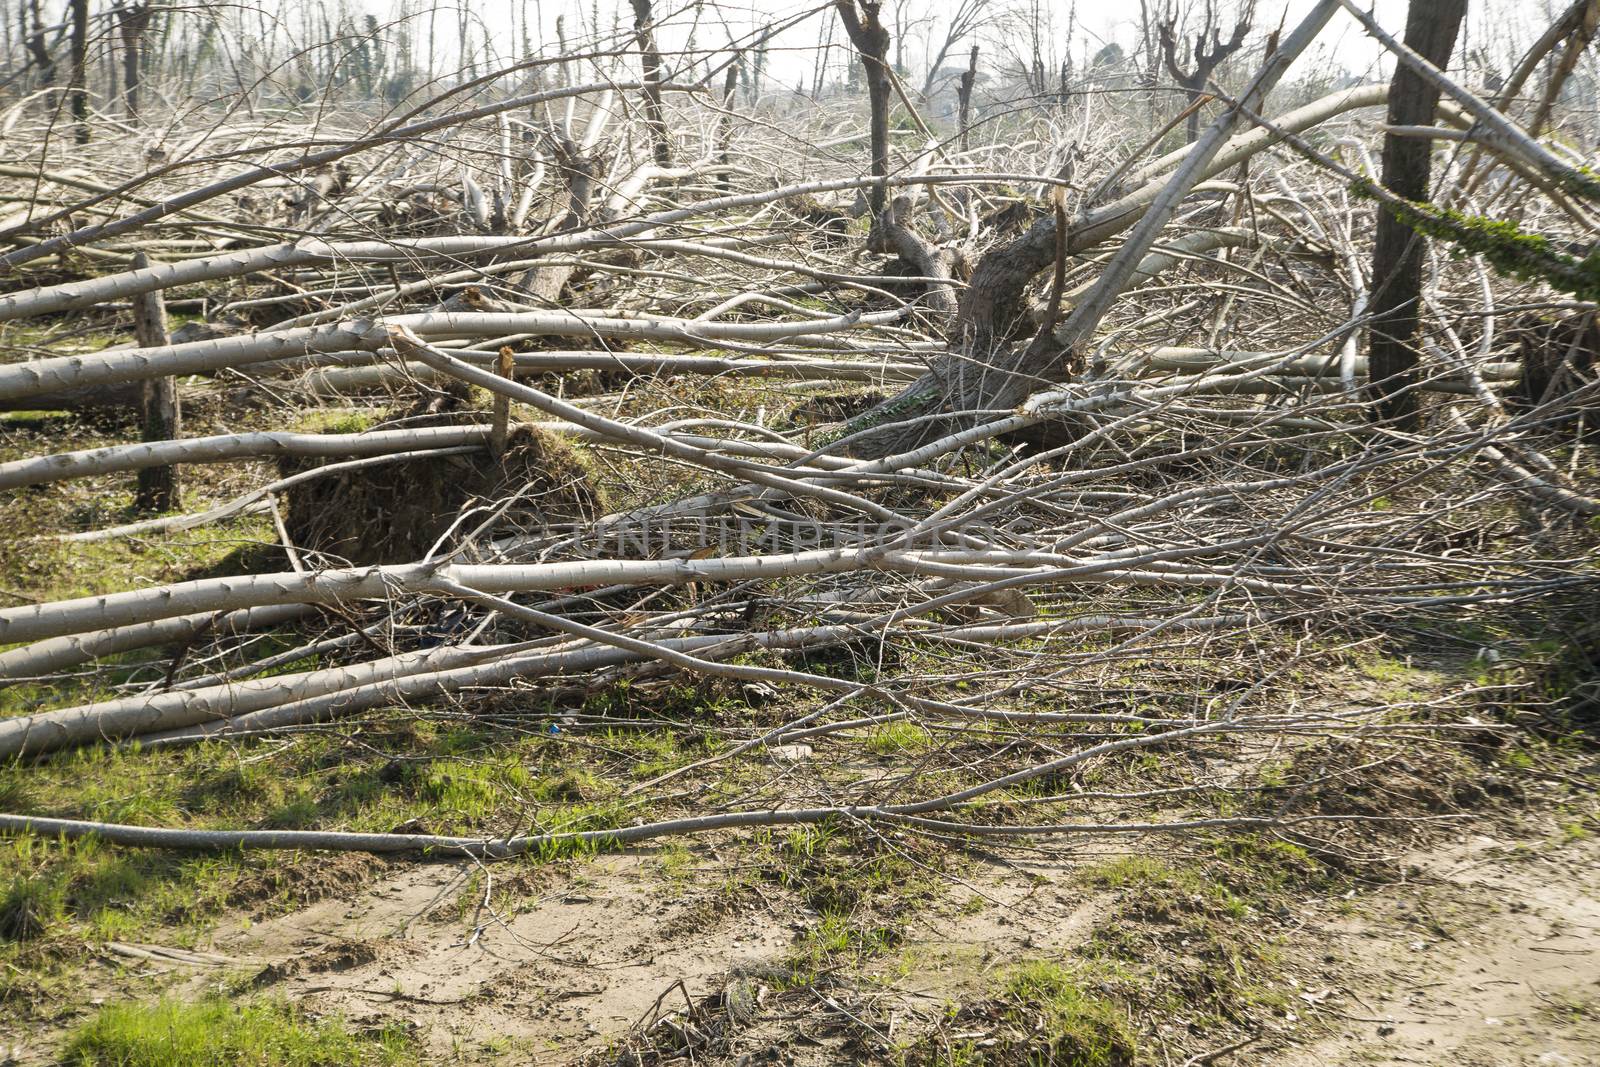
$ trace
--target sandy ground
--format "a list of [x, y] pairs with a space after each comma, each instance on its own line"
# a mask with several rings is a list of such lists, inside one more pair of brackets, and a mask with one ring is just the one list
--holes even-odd
[[[979, 989], [995, 969], [1014, 960], [1069, 952], [1085, 941], [1105, 913], [1106, 894], [1086, 890], [1066, 866], [975, 861], [939, 901], [917, 913], [897, 951], [870, 965], [847, 1002], [817, 991], [815, 1011], [763, 1013], [767, 985], [816, 915], [774, 886], [737, 898], [719, 890], [716, 847], [700, 845], [692, 869], [666, 874], [651, 849], [511, 874], [489, 868], [495, 907], [483, 907], [483, 871], [471, 864], [396, 865], [362, 888], [291, 913], [224, 924], [208, 948], [231, 961], [225, 966], [193, 965], [188, 994], [228, 980], [323, 1010], [339, 1010], [356, 1025], [395, 1018], [419, 1026], [433, 1057], [467, 1059], [507, 1054], [505, 1062], [567, 1063], [591, 1054], [638, 1024], [736, 990], [756, 1008], [726, 1062], [848, 1063], [847, 1022], [871, 1017], [888, 1041], [903, 1040]], [[1304, 902], [1289, 968], [1298, 1008], [1248, 1046], [1210, 1061], [1309, 1067], [1343, 1064], [1425, 1064], [1458, 1067], [1600, 1065], [1600, 841], [1564, 841], [1528, 826], [1523, 833], [1472, 834], [1402, 857], [1407, 880], [1341, 900]]]
[[1600, 1064], [1600, 846], [1590, 840], [1530, 850], [1516, 840], [1475, 834], [1449, 847], [1407, 856], [1414, 880], [1367, 901], [1354, 918], [1327, 922], [1321, 929], [1329, 955], [1351, 974], [1344, 984], [1310, 992], [1325, 1003], [1335, 1032], [1272, 1061], [1291, 1067], [1337, 1064], [1423, 1064], [1459, 1067], [1589, 1067]]

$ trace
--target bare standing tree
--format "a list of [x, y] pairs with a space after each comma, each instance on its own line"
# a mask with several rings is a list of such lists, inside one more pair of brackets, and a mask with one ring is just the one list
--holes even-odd
[[651, 0], [630, 0], [635, 16], [635, 39], [642, 59], [646, 121], [651, 134], [656, 165], [664, 167], [671, 164], [671, 150], [665, 121], [661, 87], [661, 57], [655, 41], [653, 14]]
[[767, 27], [754, 47], [754, 58], [749, 68], [746, 84], [747, 94], [747, 103], [753, 106], [759, 101], [762, 92], [768, 52], [768, 40], [771, 34], [771, 27]]
[[27, 0], [26, 5], [20, 8], [19, 14], [22, 39], [30, 57], [30, 65], [39, 70], [39, 82], [47, 87], [55, 82], [56, 66], [46, 44], [45, 29], [40, 8], [40, 0]]
[[74, 136], [77, 144], [87, 144], [90, 139], [90, 128], [88, 120], [88, 90], [87, 86], [88, 64], [89, 0], [69, 0], [71, 32], [70, 45], [69, 104], [74, 124]]
[[[141, 437], [146, 443], [178, 440], [182, 431], [181, 404], [174, 379], [169, 376], [144, 381], [141, 392]], [[179, 475], [176, 466], [155, 466], [139, 471], [135, 505], [137, 511], [162, 512], [178, 508], [181, 499]], [[139, 294], [133, 300], [136, 340], [143, 347], [160, 347], [170, 343], [165, 305], [161, 292]], [[141, 251], [135, 255], [132, 264], [136, 269], [149, 268], [149, 257]]]
[[1029, 55], [1027, 67], [1027, 81], [1030, 91], [1041, 96], [1046, 90], [1046, 66], [1045, 55], [1049, 33], [1047, 10], [1041, 7], [1037, 0], [1030, 0], [1027, 22], [1029, 34]]
[[989, 0], [960, 0], [946, 27], [946, 32], [941, 44], [928, 64], [927, 72], [920, 91], [921, 98], [926, 101], [934, 91], [940, 71], [954, 46], [975, 31], [984, 19]]
[[892, 88], [887, 56], [891, 36], [880, 20], [881, 3], [874, 0], [835, 0], [835, 7], [850, 39], [859, 55], [865, 71], [869, 98], [869, 128], [871, 151], [871, 175], [879, 180], [870, 189], [869, 202], [873, 218], [880, 216], [887, 205], [887, 188], [882, 180], [888, 175], [889, 113]]
[[961, 151], [965, 151], [969, 148], [972, 98], [976, 81], [979, 55], [979, 46], [975, 44], [971, 47], [967, 69], [961, 74], [958, 91], [958, 101], [959, 109], [958, 116], [960, 144]]
[[[1201, 12], [1201, 26], [1191, 39], [1187, 37], [1178, 10], [1170, 0], [1156, 24], [1163, 62], [1169, 73], [1186, 92], [1187, 105], [1192, 105], [1204, 95], [1206, 86], [1216, 70], [1224, 61], [1242, 48], [1253, 21], [1254, 0], [1246, 0], [1241, 4], [1228, 40], [1222, 40], [1220, 16], [1215, 0], [1205, 0]], [[1186, 121], [1186, 140], [1191, 143], [1198, 138], [1200, 126], [1200, 110], [1195, 108]]]
[[139, 108], [138, 98], [145, 47], [145, 40], [154, 12], [149, 2], [119, 3], [113, 9], [116, 16], [123, 52], [124, 103], [130, 116], [137, 117]]
[[[1412, 343], [1418, 326], [1423, 262], [1424, 238], [1389, 212], [1379, 209], [1371, 274], [1373, 289], [1369, 352], [1374, 412], [1379, 418], [1393, 419], [1403, 428], [1414, 427], [1418, 418], [1414, 376], [1418, 358]], [[1467, 0], [1411, 0], [1403, 43], [1441, 70], [1447, 65], [1467, 9]], [[1392, 193], [1411, 201], [1426, 201], [1430, 194], [1432, 141], [1391, 132], [1385, 135], [1382, 163], [1382, 184]], [[1440, 91], [1403, 62], [1396, 67], [1389, 94], [1388, 121], [1391, 128], [1429, 126], [1433, 124]]]

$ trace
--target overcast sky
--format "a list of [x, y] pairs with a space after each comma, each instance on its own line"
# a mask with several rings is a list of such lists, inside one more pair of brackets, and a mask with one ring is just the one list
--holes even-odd
[[[465, 5], [475, 38], [489, 37], [501, 59], [521, 54], [523, 39], [553, 51], [555, 17], [563, 14], [569, 42], [589, 41], [597, 16], [603, 36], [611, 39], [613, 27], [631, 28], [632, 12], [627, 0], [479, 0]], [[1057, 49], [1065, 45], [1069, 11], [1076, 19], [1070, 50], [1076, 62], [1111, 41], [1131, 50], [1139, 38], [1139, 0], [996, 0], [989, 0], [989, 17], [977, 36], [991, 62], [1007, 47], [1023, 46], [1016, 14], [1035, 6], [1051, 24]], [[732, 35], [747, 35], [764, 25], [782, 24], [829, 4], [774, 0], [707, 0], [697, 8], [692, 0], [654, 0], [663, 52], [681, 49], [693, 28], [698, 49], [722, 47]], [[1472, 0], [1465, 39], [1467, 49], [1482, 49], [1497, 60], [1527, 45], [1555, 15], [1553, 0]], [[769, 49], [769, 74], [783, 84], [810, 77], [816, 48], [832, 34], [835, 45], [843, 43], [830, 10], [804, 19], [774, 39]], [[1333, 64], [1358, 72], [1371, 72], [1383, 52], [1347, 13], [1336, 13], [1305, 65]], [[959, 0], [900, 0], [904, 19], [915, 24], [905, 47], [906, 64], [919, 74]], [[1283, 22], [1291, 26], [1313, 6], [1314, 0], [1258, 0], [1255, 24], [1258, 34]], [[441, 38], [446, 27], [453, 42], [458, 7], [454, 4], [430, 5], [421, 0], [394, 0], [414, 13], [421, 7]], [[1382, 24], [1399, 36], [1404, 26], [1407, 0], [1368, 0]], [[885, 22], [891, 22], [897, 0], [885, 0]], [[1234, 0], [1221, 0], [1225, 12], [1232, 11]], [[1198, 9], [1200, 0], [1186, 5]]]

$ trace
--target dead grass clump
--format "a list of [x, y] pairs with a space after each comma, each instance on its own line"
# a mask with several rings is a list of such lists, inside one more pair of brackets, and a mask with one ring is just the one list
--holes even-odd
[[[1295, 755], [1282, 772], [1282, 784], [1262, 796], [1262, 810], [1273, 810], [1282, 815], [1308, 813], [1371, 818], [1372, 824], [1352, 824], [1348, 833], [1388, 837], [1420, 832], [1408, 823], [1386, 827], [1388, 819], [1412, 820], [1442, 814], [1458, 814], [1482, 810], [1501, 800], [1516, 801], [1521, 789], [1513, 782], [1489, 772], [1485, 764], [1493, 759], [1497, 750], [1484, 745], [1484, 739], [1497, 740], [1492, 731], [1484, 730], [1481, 738], [1467, 736], [1462, 750], [1438, 746], [1421, 746], [1374, 761], [1372, 750], [1358, 743], [1344, 740], [1310, 746]], [[1483, 748], [1466, 748], [1476, 742]]]
[[1556, 646], [1553, 654], [1546, 654], [1512, 675], [1514, 679], [1525, 678], [1520, 701], [1529, 714], [1523, 718], [1546, 730], [1561, 734], [1573, 733], [1591, 745], [1600, 743], [1600, 621], [1582, 620], [1561, 627], [1560, 636], [1550, 642]]
[[805, 226], [811, 242], [816, 248], [833, 249], [842, 247], [847, 243], [851, 222], [849, 215], [838, 208], [824, 203], [814, 197], [806, 196], [794, 199], [789, 208], [790, 213]]
[[[302, 483], [288, 490], [285, 526], [295, 545], [360, 565], [415, 561], [425, 555], [466, 509], [517, 497], [498, 522], [505, 528], [535, 528], [598, 516], [606, 508], [603, 496], [580, 457], [569, 445], [530, 426], [513, 429], [504, 455], [497, 460], [486, 453], [421, 458], [346, 471]], [[321, 464], [287, 460], [282, 466], [285, 476]], [[464, 524], [469, 530], [491, 514], [488, 509]]]
[[[725, 1056], [736, 1037], [757, 1018], [769, 989], [760, 980], [765, 976], [757, 970], [751, 974], [733, 973], [724, 985], [700, 997], [690, 999], [686, 1010], [670, 1011], [666, 994], [654, 1005], [650, 1014], [619, 1040], [613, 1048], [599, 1050], [578, 1062], [587, 1067], [643, 1067]], [[681, 985], [667, 991], [675, 997], [680, 988], [685, 999], [689, 990]], [[750, 1055], [739, 1056], [739, 1062], [749, 1061]]]
[[0, 898], [0, 942], [22, 942], [39, 938], [60, 919], [63, 911], [64, 893], [57, 880], [38, 874], [14, 874], [11, 886]]

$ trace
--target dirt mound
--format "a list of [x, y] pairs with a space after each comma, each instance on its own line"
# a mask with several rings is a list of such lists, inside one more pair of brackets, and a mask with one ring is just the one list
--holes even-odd
[[327, 945], [303, 955], [294, 956], [267, 965], [250, 980], [251, 988], [262, 988], [295, 976], [342, 972], [379, 961], [380, 953], [376, 946], [365, 941], [353, 940]]
[[257, 915], [275, 910], [291, 910], [305, 907], [329, 897], [351, 893], [372, 881], [390, 865], [388, 859], [366, 854], [347, 853], [330, 856], [305, 856], [294, 862], [278, 862], [246, 872], [227, 896], [229, 906], [254, 910]]
[[[353, 565], [415, 561], [427, 553], [466, 508], [516, 498], [497, 521], [498, 528], [536, 528], [598, 516], [605, 508], [603, 496], [575, 451], [561, 440], [528, 426], [513, 428], [504, 454], [498, 460], [484, 453], [431, 456], [345, 471], [296, 485], [287, 492], [286, 528], [295, 546], [349, 561]], [[326, 463], [293, 459], [279, 464], [285, 476]], [[487, 509], [462, 524], [468, 531], [491, 515]]]

